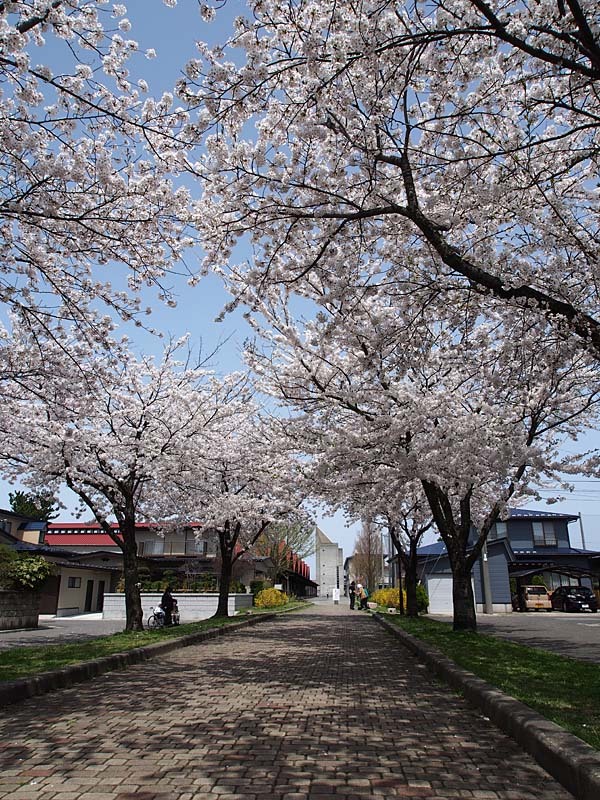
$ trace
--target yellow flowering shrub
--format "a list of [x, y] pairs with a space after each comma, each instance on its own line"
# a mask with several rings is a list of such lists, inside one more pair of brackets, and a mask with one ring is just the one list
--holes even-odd
[[256, 607], [263, 608], [271, 608], [286, 605], [289, 600], [288, 596], [283, 592], [274, 588], [268, 588], [262, 590], [256, 595], [254, 603]]
[[[381, 606], [388, 608], [392, 607], [396, 608], [400, 608], [399, 587], [392, 588], [380, 589], [373, 592], [369, 599]], [[406, 594], [403, 590], [403, 595], [405, 607], [406, 607]]]
[[[399, 595], [399, 587], [394, 588], [380, 589], [375, 591], [368, 599], [375, 602], [380, 606], [387, 608], [400, 608]], [[417, 600], [417, 608], [419, 613], [426, 613], [429, 603], [427, 594], [425, 589], [420, 583], [416, 588]], [[403, 591], [404, 608], [406, 608], [406, 592]]]

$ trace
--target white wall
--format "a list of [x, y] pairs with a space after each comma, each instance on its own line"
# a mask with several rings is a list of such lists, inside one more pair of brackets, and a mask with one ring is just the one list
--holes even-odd
[[[218, 602], [218, 593], [192, 593], [174, 592], [174, 597], [177, 599], [181, 623], [192, 622], [212, 617], [216, 611]], [[107, 593], [104, 599], [103, 619], [126, 620], [124, 593]], [[252, 607], [253, 599], [252, 594], [230, 594], [229, 599], [228, 612], [231, 617], [238, 611]], [[152, 608], [160, 603], [162, 593], [141, 593], [144, 623], [152, 613]]]

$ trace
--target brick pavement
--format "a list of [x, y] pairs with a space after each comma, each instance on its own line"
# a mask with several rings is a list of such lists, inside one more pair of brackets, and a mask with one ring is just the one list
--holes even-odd
[[15, 800], [260, 800], [365, 800], [369, 798], [509, 800], [564, 800], [572, 798], [511, 741], [447, 688], [433, 680], [412, 656], [364, 613], [320, 606], [201, 645], [187, 648], [70, 689], [35, 698], [4, 710], [0, 717], [0, 797]]

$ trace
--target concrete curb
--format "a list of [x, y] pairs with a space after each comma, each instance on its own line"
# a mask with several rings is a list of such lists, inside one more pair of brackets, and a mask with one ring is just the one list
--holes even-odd
[[27, 698], [70, 687], [108, 672], [125, 668], [130, 665], [142, 662], [179, 648], [197, 644], [275, 618], [276, 614], [265, 614], [220, 627], [170, 639], [150, 645], [129, 650], [93, 660], [75, 664], [26, 678], [8, 682], [0, 683], [0, 709], [8, 705], [16, 703]]
[[434, 673], [442, 678], [453, 688], [460, 691], [470, 703], [478, 708], [503, 731], [514, 739], [551, 775], [579, 800], [598, 800], [600, 796], [600, 753], [574, 735], [534, 711], [523, 703], [508, 695], [469, 672], [461, 668], [435, 648], [415, 638], [378, 614], [372, 614], [378, 623], [389, 631], [431, 668]]

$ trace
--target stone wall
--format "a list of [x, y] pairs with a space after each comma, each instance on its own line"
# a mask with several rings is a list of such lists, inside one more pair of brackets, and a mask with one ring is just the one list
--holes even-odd
[[9, 630], [25, 628], [34, 628], [38, 627], [38, 623], [40, 599], [39, 593], [24, 591], [13, 591], [0, 589], [0, 630]]
[[[210, 618], [216, 612], [218, 600], [218, 593], [174, 593], [178, 603], [181, 624]], [[126, 620], [124, 593], [105, 593], [104, 598], [103, 619]], [[228, 612], [231, 617], [238, 611], [252, 607], [253, 599], [252, 594], [229, 594], [229, 601]], [[152, 608], [160, 604], [162, 593], [141, 593], [144, 623], [152, 613]]]

